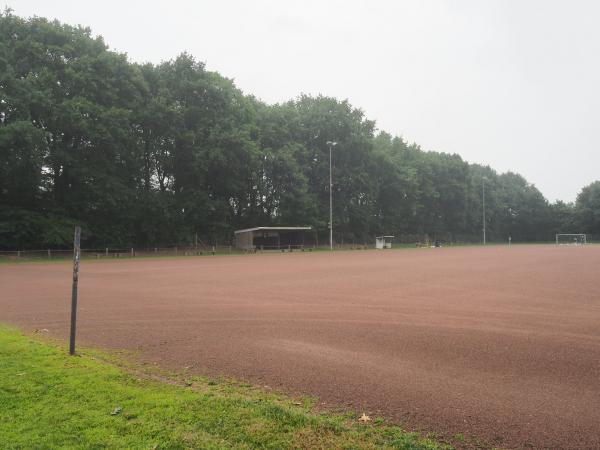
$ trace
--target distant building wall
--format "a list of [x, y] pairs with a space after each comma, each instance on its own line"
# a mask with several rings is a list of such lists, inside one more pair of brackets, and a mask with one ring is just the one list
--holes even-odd
[[249, 250], [254, 249], [253, 242], [253, 231], [247, 231], [245, 232], [238, 233], [234, 236], [236, 236], [236, 247], [240, 249]]

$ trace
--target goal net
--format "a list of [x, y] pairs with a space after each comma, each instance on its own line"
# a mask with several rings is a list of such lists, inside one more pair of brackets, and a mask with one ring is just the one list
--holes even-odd
[[556, 234], [556, 245], [583, 245], [587, 243], [586, 234]]

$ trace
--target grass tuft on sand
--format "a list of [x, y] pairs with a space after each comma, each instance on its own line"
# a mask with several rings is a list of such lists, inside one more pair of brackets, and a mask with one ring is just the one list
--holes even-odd
[[230, 381], [208, 379], [201, 377], [174, 378], [157, 380], [131, 362], [124, 365], [119, 357], [94, 350], [84, 350], [75, 357], [69, 357], [63, 347], [38, 337], [25, 335], [16, 330], [0, 325], [0, 440], [3, 449], [58, 448], [205, 449], [237, 448], [293, 449], [354, 449], [359, 448], [438, 449], [447, 447], [396, 427], [380, 424], [359, 424], [354, 416], [315, 412], [308, 400], [299, 402], [281, 395]]

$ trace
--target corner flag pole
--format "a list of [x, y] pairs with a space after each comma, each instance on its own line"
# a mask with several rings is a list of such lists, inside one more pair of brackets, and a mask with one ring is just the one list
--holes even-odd
[[75, 350], [76, 324], [77, 304], [78, 275], [79, 275], [80, 245], [81, 227], [77, 226], [75, 227], [74, 242], [73, 269], [71, 312], [70, 344], [69, 349], [70, 355], [75, 355]]

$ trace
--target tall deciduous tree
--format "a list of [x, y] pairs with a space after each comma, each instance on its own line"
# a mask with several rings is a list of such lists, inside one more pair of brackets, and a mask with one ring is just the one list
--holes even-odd
[[368, 242], [377, 234], [393, 234], [408, 242], [428, 238], [455, 242], [481, 240], [483, 221], [482, 186], [485, 181], [486, 196], [485, 221], [488, 240], [547, 240], [556, 232], [575, 227], [585, 232], [599, 234], [600, 188], [597, 182], [583, 189], [575, 206], [548, 202], [538, 190], [517, 173], [497, 174], [493, 169], [465, 162], [458, 155], [432, 152], [376, 129], [375, 123], [347, 101], [329, 97], [304, 95], [283, 104], [269, 105], [242, 93], [230, 80], [206, 69], [205, 65], [186, 53], [160, 64], [133, 64], [123, 55], [109, 51], [101, 37], [93, 37], [90, 30], [37, 18], [22, 19], [5, 10], [0, 16], [0, 248], [69, 246], [71, 227], [77, 222], [86, 228], [84, 244], [89, 247], [175, 245], [195, 242], [196, 236], [207, 242], [230, 242], [236, 228], [264, 225], [310, 225], [325, 238], [329, 220], [329, 140], [338, 142], [332, 154], [334, 239], [338, 242]]

